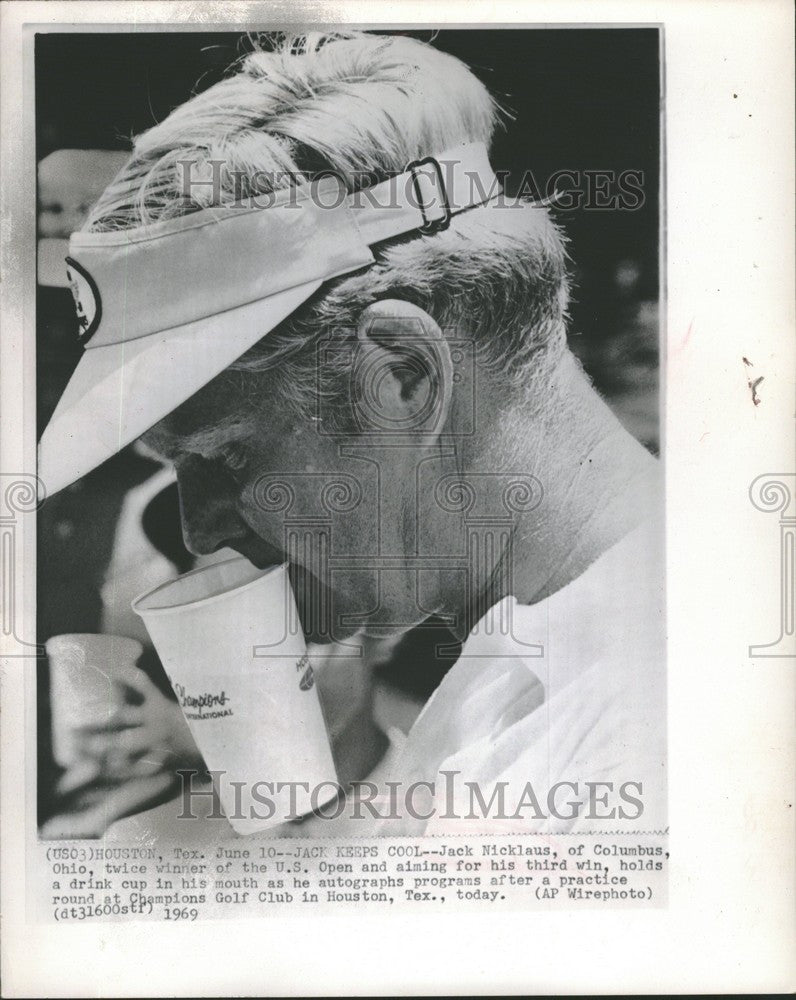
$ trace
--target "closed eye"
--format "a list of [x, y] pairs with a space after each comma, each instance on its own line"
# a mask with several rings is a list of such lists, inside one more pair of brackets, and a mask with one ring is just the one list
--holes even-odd
[[227, 444], [219, 451], [215, 457], [223, 463], [227, 469], [234, 473], [240, 473], [245, 469], [247, 462], [247, 456], [245, 450], [242, 446], [234, 444]]

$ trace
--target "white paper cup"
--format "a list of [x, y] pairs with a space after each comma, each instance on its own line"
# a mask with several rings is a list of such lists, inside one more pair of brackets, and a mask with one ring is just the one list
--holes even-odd
[[82, 756], [78, 746], [78, 731], [84, 727], [98, 727], [109, 721], [125, 703], [125, 689], [119, 675], [135, 666], [143, 651], [142, 645], [134, 639], [110, 635], [81, 633], [54, 636], [47, 641], [46, 648], [49, 662], [53, 757], [60, 766], [68, 768]]
[[132, 607], [143, 619], [179, 701], [194, 738], [211, 773], [224, 812], [236, 832], [248, 834], [271, 827], [319, 807], [337, 796], [337, 779], [328, 735], [301, 628], [291, 627], [298, 619], [286, 565], [259, 570], [241, 556], [194, 570], [135, 599]]

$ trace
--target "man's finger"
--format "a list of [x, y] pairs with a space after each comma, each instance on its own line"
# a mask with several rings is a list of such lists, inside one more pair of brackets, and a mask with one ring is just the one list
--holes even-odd
[[135, 706], [114, 706], [106, 715], [91, 722], [74, 727], [74, 732], [80, 736], [88, 736], [104, 734], [116, 734], [120, 731], [142, 726], [145, 722], [145, 717], [140, 708]]
[[176, 778], [173, 774], [161, 774], [136, 778], [108, 791], [101, 800], [84, 811], [62, 814], [52, 818], [41, 828], [42, 839], [75, 839], [100, 837], [114, 821], [125, 816], [165, 801], [176, 788]]
[[153, 697], [165, 697], [144, 670], [134, 666], [129, 666], [121, 670], [117, 670], [113, 680], [122, 684], [136, 693], [145, 701]]
[[110, 792], [101, 805], [105, 820], [105, 828], [118, 819], [156, 804], [166, 798], [171, 791], [176, 789], [177, 781], [176, 775], [162, 772], [154, 775], [136, 777]]
[[71, 794], [82, 786], [92, 784], [99, 778], [101, 771], [101, 766], [98, 760], [91, 758], [83, 758], [70, 767], [60, 779], [57, 786], [58, 794], [64, 796]]

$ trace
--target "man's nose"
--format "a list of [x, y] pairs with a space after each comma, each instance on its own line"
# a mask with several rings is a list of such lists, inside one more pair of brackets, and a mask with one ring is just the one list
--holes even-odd
[[186, 547], [195, 555], [207, 555], [246, 535], [248, 530], [238, 513], [235, 504], [235, 494], [227, 481], [224, 473], [216, 464], [196, 456], [191, 456], [177, 463], [177, 475], [183, 536]]

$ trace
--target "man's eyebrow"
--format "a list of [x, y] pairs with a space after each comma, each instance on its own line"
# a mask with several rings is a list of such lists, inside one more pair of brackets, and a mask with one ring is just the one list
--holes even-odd
[[166, 430], [153, 428], [142, 436], [142, 440], [145, 445], [154, 449], [168, 459], [173, 460], [180, 455], [192, 453], [203, 455], [210, 455], [229, 443], [234, 434], [244, 426], [245, 421], [234, 417], [224, 417], [216, 426], [203, 428], [183, 435]]
[[159, 430], [152, 428], [140, 435], [139, 441], [148, 449], [167, 459], [171, 458], [173, 449], [171, 445], [171, 440], [170, 436]]

